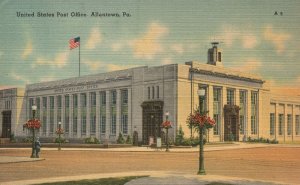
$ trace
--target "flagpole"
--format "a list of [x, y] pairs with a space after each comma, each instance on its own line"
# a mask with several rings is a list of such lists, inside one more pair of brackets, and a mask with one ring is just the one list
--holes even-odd
[[79, 78], [80, 76], [80, 43], [79, 45]]

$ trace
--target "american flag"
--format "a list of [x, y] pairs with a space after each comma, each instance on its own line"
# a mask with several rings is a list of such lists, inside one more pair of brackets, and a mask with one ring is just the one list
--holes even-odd
[[79, 46], [80, 44], [80, 37], [75, 37], [77, 38], [73, 38], [69, 40], [69, 45], [70, 49], [73, 49]]

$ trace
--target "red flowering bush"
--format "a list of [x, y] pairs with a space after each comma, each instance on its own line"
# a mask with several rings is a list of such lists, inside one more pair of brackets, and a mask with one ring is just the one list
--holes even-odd
[[31, 119], [27, 121], [23, 126], [24, 128], [33, 129], [31, 128], [38, 129], [41, 127], [41, 123], [40, 120], [36, 119]]
[[191, 126], [198, 128], [203, 128], [203, 127], [207, 128], [211, 128], [215, 126], [215, 120], [211, 119], [210, 117], [205, 115], [201, 115], [200, 113], [196, 112], [194, 114], [190, 114], [187, 121]]
[[167, 129], [172, 128], [171, 122], [167, 120], [163, 122], [161, 126], [163, 127], [161, 128]]

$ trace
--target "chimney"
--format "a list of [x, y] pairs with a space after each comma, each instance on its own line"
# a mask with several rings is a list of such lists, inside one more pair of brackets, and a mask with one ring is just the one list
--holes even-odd
[[220, 42], [212, 42], [211, 45], [212, 43], [212, 48], [209, 48], [208, 51], [208, 59], [207, 64], [218, 66], [223, 66], [222, 61], [222, 55], [221, 50], [217, 47], [219, 43]]

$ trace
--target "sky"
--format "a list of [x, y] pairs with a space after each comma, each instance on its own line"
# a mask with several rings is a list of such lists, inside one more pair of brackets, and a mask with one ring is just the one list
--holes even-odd
[[[228, 68], [254, 74], [269, 82], [273, 92], [291, 95], [300, 95], [300, 51], [299, 37], [300, 29], [300, 1], [294, 0], [242, 0], [212, 0], [208, 1], [192, 0], [150, 0], [146, 1], [140, 0], [115, 1], [83, 0], [0, 0], [0, 38], [2, 43], [0, 47], [0, 89], [15, 87], [23, 87], [27, 84], [77, 77], [78, 73], [79, 47], [70, 51], [68, 41], [80, 35], [80, 48], [81, 76], [106, 72], [140, 66], [153, 66], [176, 63], [183, 64], [188, 61], [207, 62], [207, 50], [213, 41], [221, 42], [219, 46], [222, 50], [223, 65]], [[112, 16], [92, 16], [93, 12], [101, 14], [119, 15], [118, 17]], [[18, 12], [25, 14], [35, 16], [18, 16]], [[39, 13], [49, 15], [40, 17]]]

